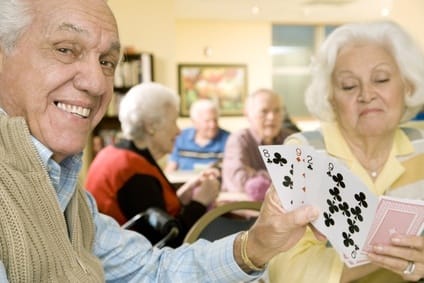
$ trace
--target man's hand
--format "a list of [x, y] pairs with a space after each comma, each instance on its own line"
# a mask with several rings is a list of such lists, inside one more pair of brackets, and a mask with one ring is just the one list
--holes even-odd
[[[266, 195], [259, 217], [249, 231], [249, 235], [247, 245], [247, 254], [250, 260], [257, 266], [262, 266], [269, 262], [270, 259], [279, 253], [286, 251], [295, 245], [304, 235], [307, 225], [318, 217], [319, 211], [316, 207], [306, 206], [287, 213], [282, 207], [278, 196], [273, 186], [271, 186]], [[242, 267], [243, 263], [237, 253], [237, 249], [238, 243], [236, 243], [235, 255], [237, 261]], [[238, 236], [236, 242], [241, 240]]]

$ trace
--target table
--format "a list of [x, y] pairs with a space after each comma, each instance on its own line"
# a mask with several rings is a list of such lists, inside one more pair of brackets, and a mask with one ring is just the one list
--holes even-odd
[[166, 172], [165, 174], [170, 183], [174, 185], [176, 189], [177, 188], [178, 188], [183, 184], [189, 180], [199, 175], [199, 172], [195, 171], [183, 170], [178, 170], [176, 171], [170, 172]]

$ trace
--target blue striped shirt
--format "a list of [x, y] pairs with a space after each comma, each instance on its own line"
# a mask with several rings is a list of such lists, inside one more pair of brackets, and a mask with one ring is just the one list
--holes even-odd
[[[98, 212], [94, 198], [87, 191], [87, 200], [91, 209], [96, 229], [93, 252], [102, 262], [104, 267], [106, 282], [185, 282], [243, 282], [255, 280], [261, 273], [250, 275], [243, 272], [236, 263], [233, 256], [233, 243], [235, 234], [211, 243], [202, 239], [191, 245], [186, 244], [177, 249], [166, 248], [158, 249], [152, 247], [149, 241], [137, 233], [127, 230], [123, 230], [115, 220]], [[78, 179], [78, 175], [82, 162], [82, 154], [75, 155], [67, 158], [59, 164], [52, 159], [53, 153], [36, 139], [32, 138], [34, 144], [49, 175], [56, 192], [60, 207], [63, 213], [75, 192]], [[8, 282], [4, 266], [0, 261], [0, 282]]]

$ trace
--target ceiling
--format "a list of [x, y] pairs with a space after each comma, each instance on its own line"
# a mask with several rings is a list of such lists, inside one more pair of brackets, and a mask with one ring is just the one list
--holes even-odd
[[[231, 20], [244, 20], [282, 22], [303, 22], [313, 21], [344, 22], [354, 20], [374, 19], [381, 16], [381, 9], [385, 6], [390, 9], [392, 4], [393, 0], [174, 0], [175, 6], [175, 14], [178, 19], [198, 19]], [[252, 12], [252, 9], [256, 9], [257, 13]]]

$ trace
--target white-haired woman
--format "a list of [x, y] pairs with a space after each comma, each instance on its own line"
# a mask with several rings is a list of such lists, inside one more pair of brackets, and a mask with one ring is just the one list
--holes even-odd
[[[121, 124], [123, 139], [113, 146], [108, 146], [98, 153], [89, 168], [86, 181], [86, 187], [96, 199], [100, 211], [114, 217], [121, 225], [135, 215], [152, 207], [160, 208], [177, 219], [180, 227], [180, 232], [177, 238], [167, 244], [174, 247], [180, 245], [188, 229], [206, 212], [207, 208], [217, 197], [219, 190], [218, 171], [213, 169], [205, 171], [196, 178], [183, 185], [180, 190], [186, 192], [185, 196], [180, 198], [172, 185], [167, 179], [156, 161], [171, 151], [176, 137], [180, 131], [176, 123], [178, 115], [179, 97], [171, 90], [157, 83], [145, 83], [133, 87], [124, 97], [120, 105], [119, 117]], [[161, 239], [161, 235], [151, 227], [141, 224], [135, 226], [135, 230], [143, 234], [154, 244]], [[186, 198], [187, 193], [192, 198]]]
[[[394, 22], [383, 21], [370, 23], [350, 24], [339, 27], [327, 38], [312, 64], [312, 81], [306, 93], [306, 103], [311, 113], [322, 121], [320, 131], [295, 134], [287, 139], [285, 143], [309, 144], [342, 161], [377, 195], [389, 195], [406, 198], [424, 199], [424, 143], [422, 130], [411, 128], [404, 128], [400, 125], [416, 115], [424, 103], [424, 55], [406, 32]], [[287, 253], [277, 256], [270, 265], [270, 282], [391, 282], [414, 281], [424, 277], [424, 236], [393, 235], [391, 245], [374, 247], [374, 251], [368, 255], [371, 263], [351, 269], [345, 266], [334, 249], [315, 239], [308, 233], [296, 247]]]

